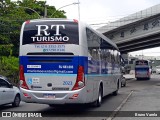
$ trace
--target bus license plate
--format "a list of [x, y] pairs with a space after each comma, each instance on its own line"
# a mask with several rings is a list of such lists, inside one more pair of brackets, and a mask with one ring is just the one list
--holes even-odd
[[53, 94], [47, 93], [46, 95], [46, 93], [44, 94], [43, 95], [44, 98], [53, 99], [55, 98], [55, 94]]

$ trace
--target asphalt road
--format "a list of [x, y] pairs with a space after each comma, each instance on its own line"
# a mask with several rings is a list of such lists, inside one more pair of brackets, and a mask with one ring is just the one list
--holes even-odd
[[[145, 81], [139, 81], [133, 82], [129, 85], [133, 85], [130, 87], [133, 91], [132, 94], [129, 99], [125, 102], [125, 104], [116, 115], [113, 120], [160, 120], [160, 75], [153, 75], [151, 80]], [[134, 88], [132, 87], [135, 86]]]
[[[151, 80], [146, 80], [148, 81], [143, 80], [137, 81], [135, 79], [129, 80], [127, 82], [127, 86], [125, 87], [120, 88], [119, 93], [117, 96], [114, 96], [110, 95], [106, 97], [103, 99], [103, 103], [101, 107], [95, 108], [94, 106], [88, 105], [80, 105], [66, 106], [55, 108], [49, 107], [48, 105], [38, 104], [34, 104], [21, 102], [20, 107], [14, 108], [10, 106], [12, 105], [1, 106], [0, 109], [2, 111], [15, 111], [19, 112], [24, 111], [31, 111], [43, 113], [47, 116], [48, 115], [48, 117], [36, 118], [0, 118], [0, 120], [17, 120], [22, 119], [22, 120], [26, 119], [35, 120], [33, 119], [44, 120], [48, 120], [52, 119], [57, 120], [76, 120], [83, 119], [88, 120], [92, 119], [93, 120], [109, 120], [111, 117], [108, 116], [112, 115], [113, 111], [117, 110], [117, 108], [124, 107], [127, 101], [125, 101], [125, 100], [131, 92], [132, 90], [135, 94], [135, 92], [140, 92], [145, 90], [150, 89], [154, 86], [158, 86], [160, 82], [160, 75], [152, 75], [152, 76]], [[55, 116], [53, 117], [49, 117], [49, 116]], [[122, 104], [123, 102], [123, 106]]]

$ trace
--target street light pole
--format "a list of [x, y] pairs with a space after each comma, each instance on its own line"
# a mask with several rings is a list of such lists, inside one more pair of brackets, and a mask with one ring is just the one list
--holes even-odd
[[38, 16], [38, 18], [42, 18], [41, 17], [38, 12], [31, 8], [27, 7], [20, 6], [16, 6], [16, 8], [20, 8], [20, 7], [31, 10], [31, 11], [35, 12]]
[[44, 18], [47, 18], [47, 5], [45, 3], [45, 9], [44, 14]]
[[47, 18], [47, 3], [46, 5], [47, 1], [48, 0], [37, 0], [40, 1], [44, 2], [44, 13], [43, 18]]
[[59, 10], [63, 8], [68, 6], [73, 5], [79, 4], [79, 2], [75, 2], [67, 5], [65, 5], [57, 9], [50, 17], [51, 17]]
[[[80, 5], [78, 4], [78, 14], [79, 20], [80, 22]], [[79, 4], [80, 3], [79, 0], [78, 1], [78, 2]]]

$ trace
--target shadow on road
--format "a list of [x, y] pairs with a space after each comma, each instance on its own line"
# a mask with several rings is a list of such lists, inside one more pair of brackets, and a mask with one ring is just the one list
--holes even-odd
[[12, 105], [0, 105], [0, 111], [2, 111], [13, 108]]
[[[79, 117], [77, 116], [84, 117], [104, 117], [111, 115], [111, 113], [114, 111], [104, 111], [103, 109], [99, 109], [102, 107], [98, 107], [98, 108], [93, 105], [93, 103], [89, 103], [91, 104], [74, 104], [60, 105], [52, 107], [48, 106], [50, 107], [44, 109], [39, 112], [41, 112], [43, 116], [52, 117]], [[116, 97], [112, 95], [109, 95], [105, 97], [104, 96], [102, 106], [109, 100], [113, 97]]]
[[101, 107], [96, 107], [92, 104], [75, 104], [69, 105], [71, 104], [64, 105], [60, 105], [52, 107], [48, 106], [42, 107], [41, 109], [37, 109], [37, 111], [25, 111], [25, 107], [29, 105], [34, 107], [38, 106], [38, 104], [34, 104], [26, 103], [20, 104], [20, 106], [16, 108], [11, 105], [8, 105], [0, 106], [0, 111], [7, 111], [18, 112], [16, 113], [21, 112], [23, 113], [28, 112], [41, 113], [43, 117], [88, 117], [102, 117], [108, 115], [108, 116], [113, 112], [111, 111], [104, 111], [104, 107], [103, 104], [105, 104], [114, 97], [117, 97], [115, 96], [109, 95], [103, 98], [103, 102]]

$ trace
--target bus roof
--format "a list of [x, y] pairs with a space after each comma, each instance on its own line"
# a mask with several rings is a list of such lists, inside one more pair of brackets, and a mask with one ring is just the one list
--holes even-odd
[[41, 19], [37, 19], [27, 20], [31, 22], [35, 22], [48, 21], [74, 21], [72, 22], [77, 21], [79, 21], [75, 19], [71, 19], [61, 18], [43, 18]]

